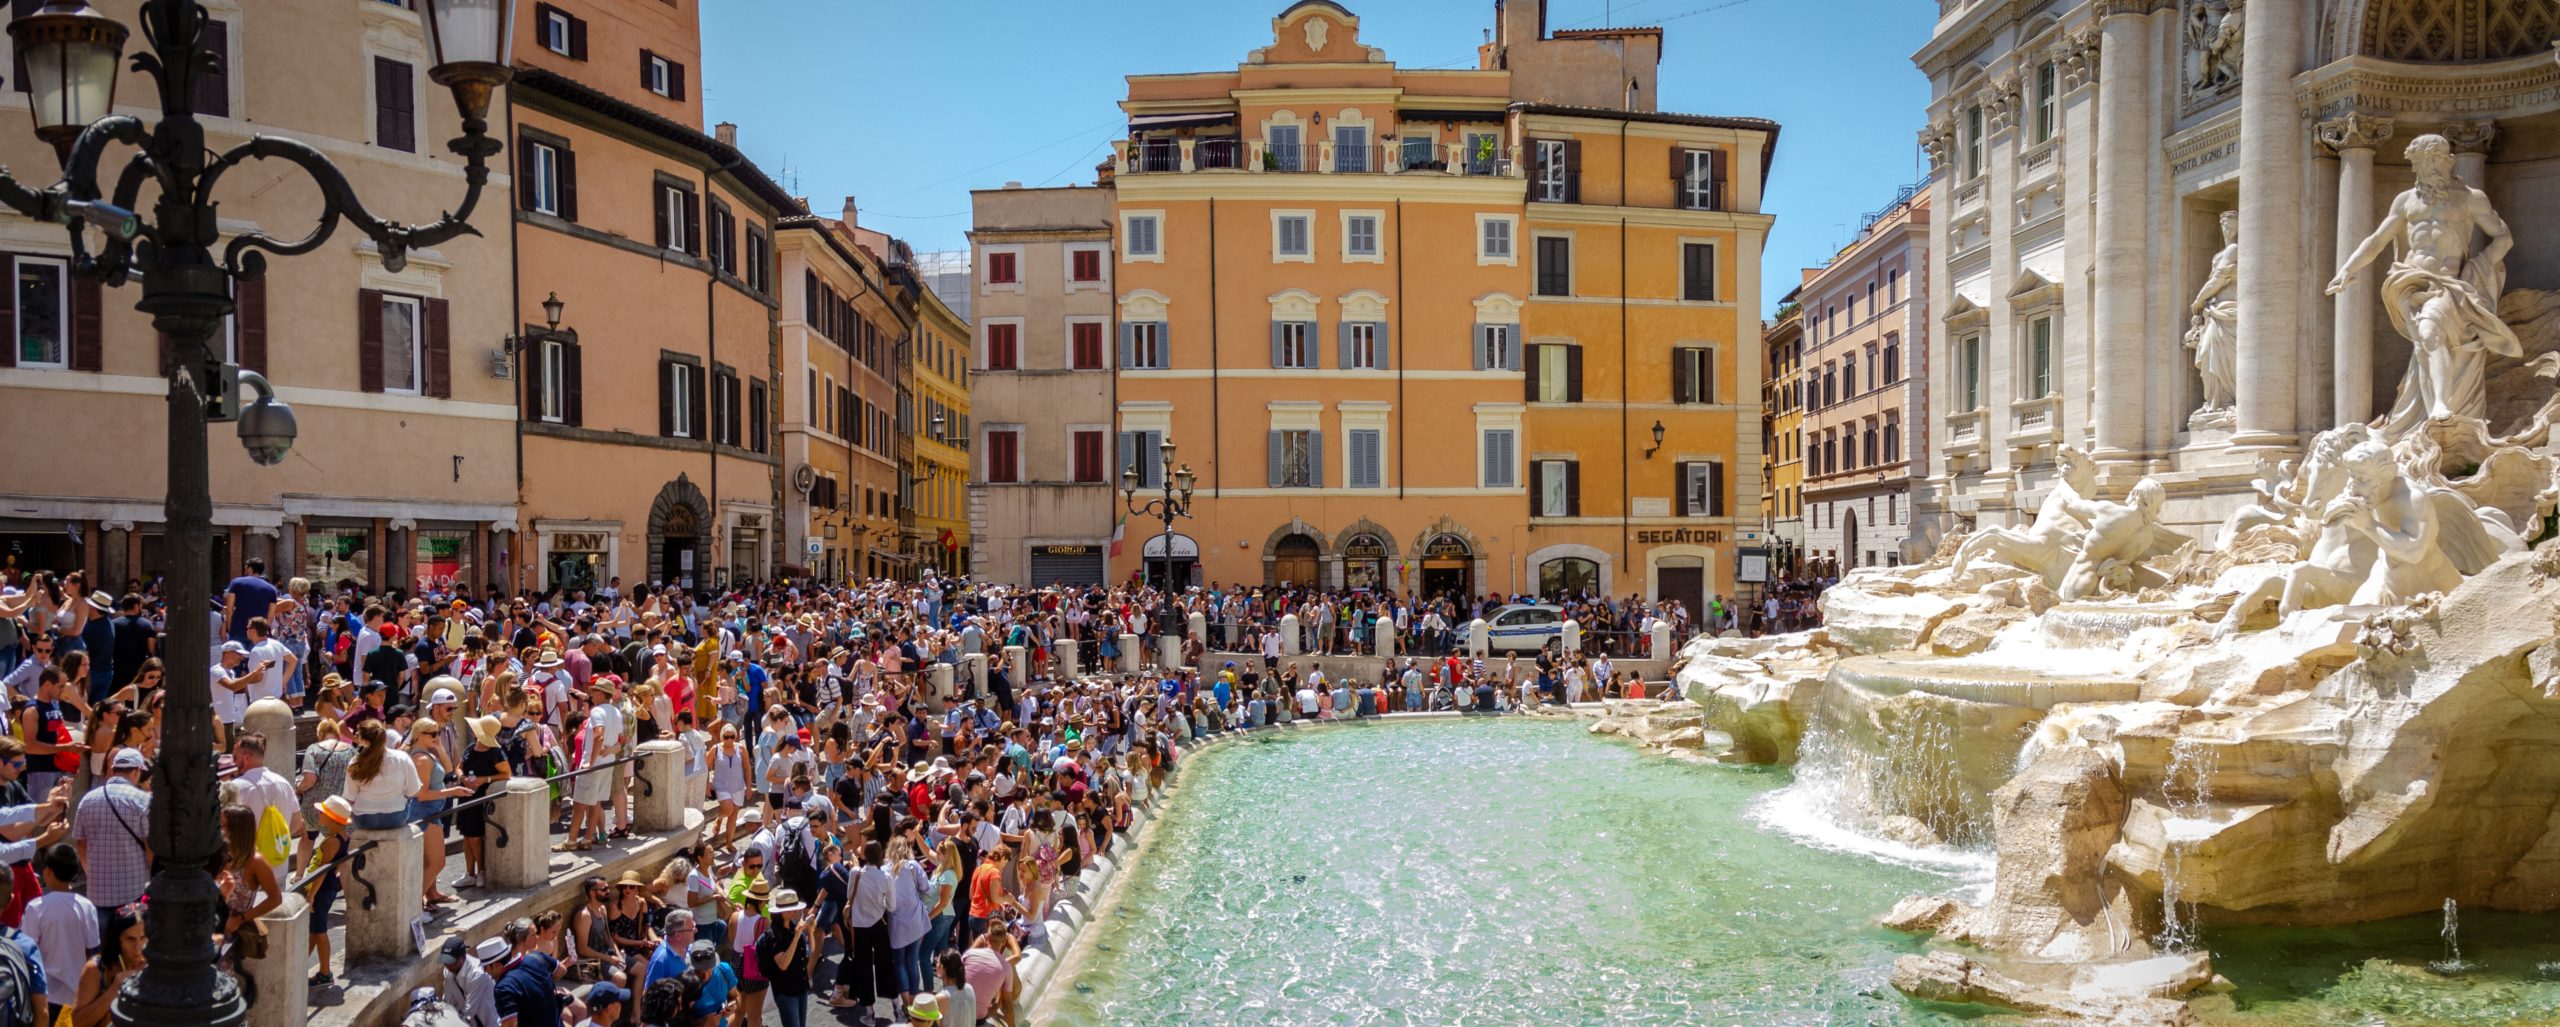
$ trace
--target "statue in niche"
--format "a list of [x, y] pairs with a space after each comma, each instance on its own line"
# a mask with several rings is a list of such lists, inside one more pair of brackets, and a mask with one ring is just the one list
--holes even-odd
[[2032, 522], [2025, 528], [1988, 528], [1967, 536], [1955, 555], [1948, 574], [1951, 581], [1961, 580], [1967, 568], [1977, 559], [1986, 559], [2037, 575], [2055, 587], [2071, 564], [2079, 543], [2099, 509], [2092, 501], [2097, 483], [2096, 462], [2084, 451], [2066, 445], [2055, 450], [2062, 477], [2045, 499]]
[[[2521, 357], [2521, 341], [2496, 312], [2504, 281], [2503, 259], [2513, 245], [2512, 234], [2483, 193], [2454, 177], [2451, 146], [2443, 135], [2425, 134], [2410, 142], [2406, 152], [2416, 176], [2415, 186], [2393, 198], [2382, 222], [2347, 258], [2325, 291], [2338, 295], [2391, 243], [2400, 247], [2381, 284], [2381, 297], [2396, 329], [2415, 346], [2394, 406], [2381, 421], [2383, 437], [2396, 440], [2430, 419], [2454, 417], [2482, 418], [2487, 412], [2485, 366], [2487, 354]], [[2470, 239], [2475, 228], [2489, 240], [2477, 255], [2470, 253]]]
[[2165, 487], [2155, 479], [2143, 478], [2133, 488], [2126, 502], [2093, 501], [2090, 505], [2090, 528], [2065, 572], [2057, 592], [2067, 602], [2134, 590], [2141, 561], [2163, 551], [2159, 518], [2165, 499]]
[[2187, 49], [2194, 57], [2190, 83], [2195, 92], [2217, 91], [2238, 81], [2245, 37], [2244, 14], [2240, 0], [2197, 0], [2189, 5], [2186, 20]]
[[2232, 409], [2235, 395], [2238, 305], [2236, 291], [2239, 249], [2237, 211], [2224, 211], [2219, 218], [2225, 245], [2212, 259], [2207, 279], [2191, 304], [2192, 323], [2184, 338], [2187, 346], [2194, 351], [2194, 361], [2203, 385], [2203, 402], [2196, 413], [2200, 417]]

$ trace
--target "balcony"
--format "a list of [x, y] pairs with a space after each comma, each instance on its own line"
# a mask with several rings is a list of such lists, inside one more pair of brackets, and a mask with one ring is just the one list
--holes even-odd
[[1228, 137], [1186, 138], [1160, 137], [1118, 141], [1114, 146], [1114, 168], [1117, 175], [1180, 174], [1202, 172], [1424, 175], [1521, 178], [1521, 164], [1517, 148], [1474, 146], [1459, 142], [1393, 141], [1346, 148], [1326, 139], [1310, 143], [1273, 145], [1263, 140]]

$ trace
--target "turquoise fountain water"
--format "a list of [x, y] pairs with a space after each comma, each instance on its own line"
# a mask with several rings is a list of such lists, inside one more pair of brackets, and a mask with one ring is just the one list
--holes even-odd
[[1938, 1023], [1956, 1015], [1910, 1005], [1885, 983], [1893, 958], [1919, 949], [1915, 940], [1875, 928], [1870, 919], [1906, 893], [1947, 891], [1953, 879], [1931, 871], [1803, 845], [1755, 823], [1750, 806], [1789, 780], [1785, 772], [1677, 764], [1586, 733], [1581, 723], [1474, 719], [1275, 733], [1206, 752], [1191, 766], [1154, 843], [1043, 1026], [1112, 1027], [1125, 1024], [1390, 1025]]

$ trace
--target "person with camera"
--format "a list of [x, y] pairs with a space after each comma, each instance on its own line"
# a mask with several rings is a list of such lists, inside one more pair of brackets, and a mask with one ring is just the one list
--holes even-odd
[[787, 887], [773, 890], [767, 912], [768, 923], [753, 949], [760, 976], [768, 982], [771, 1001], [783, 1027], [806, 1027], [811, 967], [823, 953], [822, 942], [816, 919], [807, 915], [808, 907], [796, 890]]

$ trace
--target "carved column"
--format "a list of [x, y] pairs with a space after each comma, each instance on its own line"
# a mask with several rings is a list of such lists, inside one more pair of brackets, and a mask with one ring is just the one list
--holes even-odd
[[2476, 189], [2485, 189], [2485, 163], [2488, 152], [2496, 143], [2499, 128], [2494, 120], [2447, 121], [2440, 130], [2454, 149], [2454, 168], [2456, 177]]
[[2237, 363], [2237, 427], [2231, 443], [2235, 449], [2290, 449], [2296, 444], [2298, 427], [2293, 375], [2302, 299], [2302, 198], [2307, 157], [2302, 119], [2291, 81], [2300, 68], [2302, 4], [2264, 3], [2248, 7], [2241, 77], [2241, 227], [2239, 275], [2239, 349]]
[[[2373, 162], [2377, 147], [2391, 136], [2395, 127], [2391, 118], [2351, 113], [2319, 123], [2317, 137], [2324, 148], [2336, 154], [2339, 166], [2336, 224], [2336, 251], [2341, 260], [2373, 230], [2377, 217], [2374, 202]], [[2373, 318], [2379, 275], [2365, 273], [2332, 298], [2334, 306], [2333, 365], [2333, 420], [2338, 425], [2371, 420], [2373, 383]]]
[[2144, 431], [2147, 367], [2146, 273], [2151, 229], [2145, 214], [2151, 191], [2146, 176], [2150, 138], [2151, 61], [2147, 57], [2152, 33], [2147, 0], [2111, 0], [2100, 5], [2103, 60], [2099, 63], [2095, 165], [2094, 330], [2100, 344], [2096, 352], [2093, 418], [2097, 458], [2106, 465], [2139, 460]]

